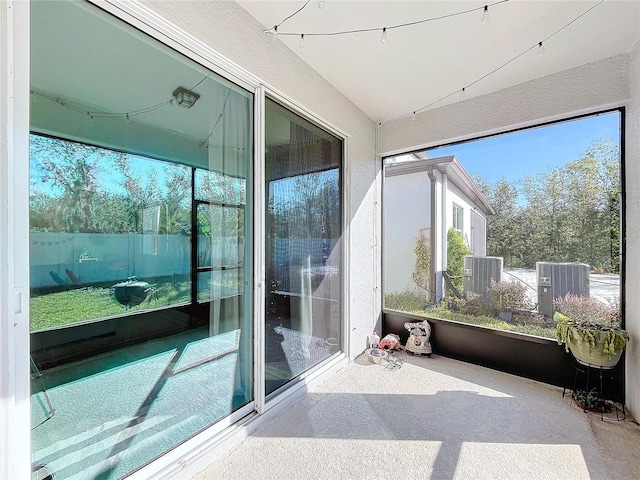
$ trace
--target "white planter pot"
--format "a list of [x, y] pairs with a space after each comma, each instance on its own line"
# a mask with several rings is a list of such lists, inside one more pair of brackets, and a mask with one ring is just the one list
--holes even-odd
[[583, 363], [606, 368], [612, 368], [617, 364], [622, 355], [622, 351], [619, 352], [611, 358], [609, 358], [602, 353], [604, 343], [606, 336], [606, 332], [600, 332], [600, 339], [597, 341], [595, 346], [589, 352], [589, 344], [582, 342], [579, 335], [575, 329], [572, 329], [572, 337], [568, 345], [571, 352], [575, 358]]

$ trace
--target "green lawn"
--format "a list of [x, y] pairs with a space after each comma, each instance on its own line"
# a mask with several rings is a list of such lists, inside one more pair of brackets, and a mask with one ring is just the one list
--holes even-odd
[[138, 305], [128, 309], [116, 301], [112, 291], [107, 287], [88, 287], [34, 296], [30, 300], [30, 327], [32, 331], [44, 329], [95, 319], [166, 306], [190, 301], [190, 284], [187, 280], [173, 284], [171, 282], [155, 284], [155, 292], [150, 292], [145, 301]]

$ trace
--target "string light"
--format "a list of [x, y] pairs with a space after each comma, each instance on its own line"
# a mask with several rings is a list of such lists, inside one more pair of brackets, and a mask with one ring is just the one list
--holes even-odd
[[302, 34], [301, 33], [300, 38], [298, 45], [300, 49], [303, 49], [304, 47], [304, 34]]
[[[485, 13], [488, 14], [488, 8], [508, 2], [510, 0], [500, 0], [493, 3], [481, 7], [477, 7], [444, 15], [437, 17], [432, 17], [410, 22], [387, 26], [383, 29], [391, 29], [408, 27], [420, 24], [449, 18], [483, 10], [483, 19]], [[359, 33], [380, 31], [381, 27], [365, 28], [341, 31], [325, 32], [308, 32], [304, 34], [307, 36], [331, 36], [355, 34]], [[281, 22], [277, 24], [272, 28], [262, 30], [266, 33], [273, 34], [277, 27], [281, 26], [284, 22], [301, 12], [306, 7], [310, 0], [308, 0], [304, 5], [292, 14], [287, 17]], [[283, 32], [281, 31], [277, 34], [288, 36], [292, 35], [299, 36], [302, 32]]]
[[489, 16], [488, 5], [485, 5], [484, 7], [481, 24], [486, 24], [489, 20]]
[[546, 50], [545, 49], [541, 41], [540, 43], [539, 41], [538, 46], [538, 55], [540, 56], [544, 55]]
[[466, 89], [463, 87], [460, 94], [460, 98], [463, 99], [465, 98], [466, 94]]
[[273, 42], [276, 42], [278, 38], [278, 26], [276, 25], [274, 25], [272, 33], [272, 38]]
[[317, 3], [318, 8], [323, 9], [325, 6], [325, 0], [318, 0]]
[[[571, 21], [555, 31], [542, 40], [533, 45], [517, 55], [508, 60], [501, 65], [482, 76], [469, 84], [460, 92], [461, 98], [465, 93], [467, 88], [478, 83], [497, 72], [524, 55], [536, 48], [540, 51], [540, 48], [544, 49], [543, 43], [560, 33], [603, 3], [606, 0], [600, 0], [598, 3], [590, 7]], [[420, 112], [429, 108], [455, 95], [457, 91], [448, 94], [414, 111], [415, 112]], [[401, 115], [379, 123], [381, 127], [383, 123], [387, 123], [404, 118], [412, 114]]]
[[384, 27], [382, 31], [381, 39], [381, 43], [386, 43], [387, 39], [387, 34], [386, 27]]
[[412, 115], [412, 118], [410, 119], [415, 120], [416, 116], [416, 112], [414, 111]]

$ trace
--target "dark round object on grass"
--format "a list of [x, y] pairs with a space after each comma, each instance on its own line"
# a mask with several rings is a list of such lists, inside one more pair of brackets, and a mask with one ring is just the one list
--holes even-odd
[[128, 307], [139, 305], [141, 303], [145, 300], [150, 289], [150, 283], [139, 281], [127, 281], [118, 283], [112, 286], [116, 300], [121, 304]]

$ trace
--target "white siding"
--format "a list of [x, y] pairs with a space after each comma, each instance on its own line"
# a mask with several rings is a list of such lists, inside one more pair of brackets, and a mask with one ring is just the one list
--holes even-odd
[[415, 286], [412, 279], [415, 262], [414, 250], [416, 239], [427, 229], [431, 227], [431, 211], [430, 198], [431, 182], [426, 171], [409, 174], [394, 176], [385, 178], [384, 189], [384, 202], [384, 290], [385, 294], [394, 293], [399, 293], [406, 290], [413, 291]]

